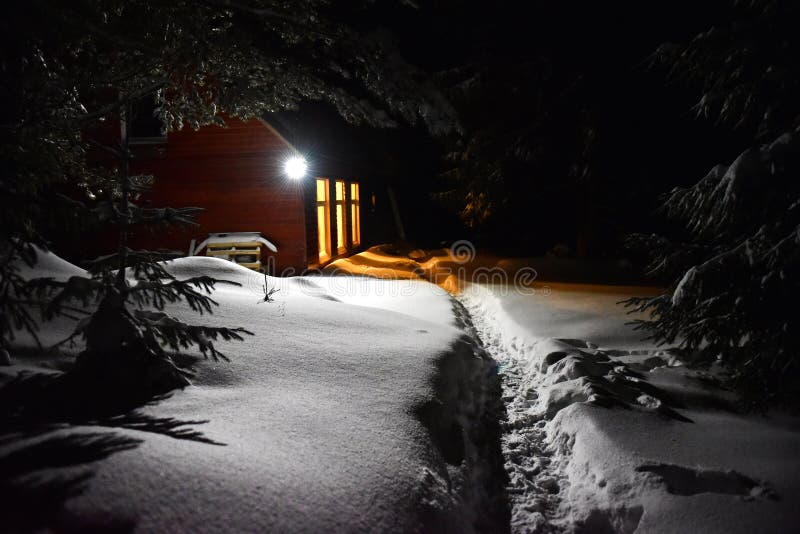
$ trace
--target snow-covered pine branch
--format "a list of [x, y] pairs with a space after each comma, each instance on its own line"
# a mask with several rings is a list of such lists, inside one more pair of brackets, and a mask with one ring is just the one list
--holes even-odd
[[740, 388], [754, 405], [796, 398], [800, 391], [800, 342], [795, 334], [800, 324], [793, 310], [800, 295], [800, 164], [800, 133], [787, 131], [772, 142], [746, 150], [729, 166], [717, 166], [694, 186], [673, 191], [667, 198], [663, 209], [669, 216], [683, 224], [691, 239], [688, 243], [676, 244], [657, 237], [639, 240], [651, 245], [653, 264], [674, 280], [667, 293], [659, 297], [630, 299], [627, 303], [632, 309], [651, 313], [651, 320], [637, 322], [637, 328], [645, 330], [659, 343], [678, 343], [692, 354], [693, 363], [705, 365], [720, 363], [728, 369], [733, 384]]

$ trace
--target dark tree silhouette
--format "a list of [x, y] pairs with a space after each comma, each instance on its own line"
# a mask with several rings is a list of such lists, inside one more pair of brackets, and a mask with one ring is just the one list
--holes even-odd
[[779, 402], [797, 402], [800, 397], [800, 346], [796, 334], [799, 324], [794, 308], [800, 293], [800, 189], [797, 178], [800, 171], [800, 91], [800, 69], [796, 60], [800, 45], [793, 23], [799, 13], [796, 2], [767, 1], [733, 2], [729, 23], [698, 34], [689, 43], [661, 45], [652, 60], [669, 64], [673, 78], [699, 88], [703, 95], [695, 107], [696, 113], [743, 131], [755, 143], [729, 165], [717, 165], [694, 186], [674, 189], [666, 198], [661, 211], [684, 229], [672, 236], [634, 235], [631, 241], [652, 253], [651, 272], [672, 281], [668, 293], [654, 298], [635, 298], [629, 302], [636, 310], [651, 312], [652, 318], [637, 323], [661, 343], [678, 343], [686, 349], [694, 363], [705, 365], [720, 364], [728, 370], [732, 383], [744, 393], [748, 404], [763, 406]]

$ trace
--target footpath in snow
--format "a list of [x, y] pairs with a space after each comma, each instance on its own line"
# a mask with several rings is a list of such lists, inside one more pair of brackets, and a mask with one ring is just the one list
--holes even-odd
[[[186, 359], [196, 374], [194, 385], [142, 410], [140, 419], [53, 427], [44, 432], [6, 428], [0, 436], [0, 489], [6, 524], [49, 530], [227, 531], [668, 532], [793, 532], [800, 523], [800, 424], [795, 416], [742, 414], [712, 374], [686, 369], [675, 351], [641, 342], [617, 301], [653, 289], [532, 281], [530, 265], [508, 260], [474, 262], [484, 269], [478, 278], [471, 255], [452, 250], [398, 254], [383, 246], [329, 265], [326, 276], [267, 279], [277, 290], [275, 302], [262, 303], [264, 277], [219, 259], [197, 258], [174, 261], [168, 268], [179, 277], [204, 274], [241, 283], [241, 287], [222, 286], [213, 296], [221, 305], [201, 321], [220, 326], [245, 326], [257, 335], [223, 347], [231, 363], [203, 361], [197, 354]], [[0, 380], [9, 381], [20, 371], [52, 373], [65, 366], [63, 357], [26, 358], [31, 342], [19, 337], [14, 365], [0, 370]], [[149, 418], [209, 421], [192, 427], [217, 444], [163, 435], [141, 423]], [[83, 270], [46, 254], [32, 276], [83, 276]], [[72, 323], [46, 323], [42, 338], [49, 344], [69, 335]], [[178, 307], [167, 311], [187, 321], [197, 318]]]
[[504, 395], [508, 413], [503, 440], [512, 509], [512, 531], [661, 532], [791, 532], [800, 524], [800, 456], [800, 425], [796, 418], [741, 414], [736, 411], [732, 396], [718, 388], [713, 376], [685, 368], [673, 352], [648, 345], [625, 322], [629, 319], [617, 302], [648, 289], [625, 287], [549, 283], [525, 288], [477, 285], [466, 286], [460, 298], [470, 312], [487, 349], [504, 369]]
[[625, 323], [632, 319], [618, 302], [631, 296], [653, 293], [658, 288], [540, 282], [531, 267], [557, 276], [561, 268], [572, 268], [579, 275], [580, 268], [562, 261], [534, 260], [530, 262], [474, 257], [474, 251], [455, 248], [433, 252], [416, 251], [399, 258], [380, 248], [336, 264], [338, 270], [389, 278], [396, 271], [433, 281], [455, 293], [467, 312], [476, 336], [499, 365], [506, 411], [502, 441], [513, 532], [665, 532], [794, 532], [800, 523], [800, 419], [779, 414], [744, 414], [737, 411], [733, 395], [721, 389], [715, 375], [685, 368], [675, 350], [655, 347]]

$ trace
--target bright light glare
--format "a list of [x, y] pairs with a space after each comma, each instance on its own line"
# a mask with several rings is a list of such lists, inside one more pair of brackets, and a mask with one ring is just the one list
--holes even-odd
[[287, 175], [288, 176], [293, 179], [301, 179], [306, 173], [308, 166], [306, 161], [303, 157], [295, 156], [297, 157], [292, 157], [287, 160], [284, 165], [284, 170]]

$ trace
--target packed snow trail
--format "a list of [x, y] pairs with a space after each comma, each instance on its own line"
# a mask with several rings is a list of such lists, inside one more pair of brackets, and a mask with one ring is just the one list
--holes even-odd
[[[623, 319], [626, 313], [614, 304], [620, 297], [619, 290], [587, 285], [579, 291], [567, 285], [557, 285], [560, 289], [552, 293], [550, 286], [522, 287], [499, 285], [465, 284], [457, 297], [471, 315], [476, 333], [483, 341], [487, 352], [499, 363], [506, 414], [501, 442], [508, 482], [512, 532], [573, 532], [577, 531], [631, 533], [638, 528], [644, 509], [640, 504], [626, 502], [625, 493], [635, 499], [635, 485], [625, 478], [619, 484], [607, 482], [603, 475], [593, 474], [599, 468], [594, 447], [576, 454], [575, 408], [605, 411], [609, 408], [638, 408], [668, 420], [692, 422], [676, 411], [674, 401], [664, 392], [650, 385], [639, 372], [632, 370], [669, 365], [670, 351], [647, 349]], [[619, 349], [603, 348], [578, 336], [614, 343]], [[587, 299], [575, 298], [570, 289]], [[640, 363], [625, 362], [626, 357]]]
[[511, 509], [511, 532], [537, 532], [558, 530], [550, 523], [550, 519], [557, 512], [559, 504], [559, 489], [563, 481], [551, 459], [552, 455], [547, 445], [545, 419], [531, 414], [528, 410], [537, 397], [536, 390], [526, 387], [524, 371], [520, 367], [525, 347], [519, 347], [516, 342], [507, 340], [507, 327], [486, 307], [487, 299], [494, 298], [487, 289], [474, 285], [456, 297], [470, 316], [474, 334], [483, 344], [484, 349], [497, 362], [502, 386], [502, 398], [505, 405], [506, 417], [502, 424], [501, 444], [508, 481], [507, 493]]

